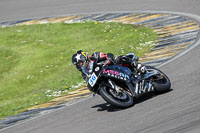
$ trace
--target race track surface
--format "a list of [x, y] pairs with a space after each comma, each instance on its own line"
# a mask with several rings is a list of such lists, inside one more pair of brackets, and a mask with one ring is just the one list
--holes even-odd
[[57, 16], [69, 14], [91, 13], [102, 12], [109, 12], [130, 11], [169, 11], [180, 12], [191, 13], [199, 15], [200, 14], [199, 9], [200, 1], [198, 0], [122, 0], [68, 0], [1, 0], [0, 3], [0, 22], [5, 21], [11, 21], [16, 20], [29, 19], [41, 17]]
[[[200, 63], [200, 44], [197, 47], [175, 60], [159, 68], [162, 70], [168, 75], [171, 80], [173, 90], [167, 93], [153, 97], [149, 96], [138, 101], [136, 105], [131, 108], [123, 110], [118, 110], [108, 105], [102, 98], [98, 96], [85, 99], [84, 100], [53, 112], [39, 116], [35, 118], [5, 129], [0, 131], [2, 133], [81, 133], [149, 133], [158, 133], [162, 132], [167, 133], [196, 133], [200, 132]], [[79, 0], [73, 1], [65, 0], [45, 0], [41, 1], [37, 0], [18, 0], [17, 2], [14, 0], [0, 0], [0, 21], [9, 21], [33, 18], [39, 17], [85, 13], [105, 12], [122, 11], [162, 11], [183, 12], [200, 16], [200, 0], [123, 0], [125, 1], [117, 0], [109, 0], [111, 1], [103, 0], [100, 1], [96, 0]]]

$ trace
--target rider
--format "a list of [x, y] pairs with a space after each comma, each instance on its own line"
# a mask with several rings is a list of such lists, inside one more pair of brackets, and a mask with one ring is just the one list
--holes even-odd
[[[86, 78], [90, 76], [92, 73], [93, 65], [95, 60], [98, 60], [98, 62], [104, 62], [104, 65], [108, 65], [117, 64], [122, 66], [126, 66], [130, 68], [132, 71], [136, 71], [138, 75], [143, 75], [146, 71], [146, 70], [145, 66], [140, 63], [138, 63], [138, 56], [137, 56], [133, 53], [128, 53], [127, 55], [123, 55], [119, 56], [114, 59], [114, 55], [111, 53], [106, 54], [101, 52], [95, 52], [89, 56], [84, 52], [81, 50], [78, 51], [72, 57], [72, 63], [77, 66], [75, 67], [80, 71], [81, 71], [83, 79], [86, 80]], [[82, 69], [85, 68], [87, 69]]]

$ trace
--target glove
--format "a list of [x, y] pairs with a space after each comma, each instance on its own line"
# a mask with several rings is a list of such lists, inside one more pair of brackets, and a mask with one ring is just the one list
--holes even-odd
[[93, 56], [88, 57], [92, 60], [96, 60], [96, 58], [97, 57]]

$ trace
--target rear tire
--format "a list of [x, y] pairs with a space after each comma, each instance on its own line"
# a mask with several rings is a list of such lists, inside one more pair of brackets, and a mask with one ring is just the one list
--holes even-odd
[[155, 82], [153, 82], [153, 85], [156, 92], [158, 92], [162, 93], [167, 92], [171, 90], [171, 83], [169, 79], [165, 73], [160, 70], [156, 68], [151, 66], [147, 66], [147, 71], [148, 69], [152, 69], [156, 70], [163, 75], [163, 78], [162, 79]]
[[118, 99], [113, 96], [109, 91], [109, 89], [112, 89], [105, 86], [102, 86], [99, 91], [100, 94], [105, 101], [116, 107], [123, 108], [127, 108], [133, 106], [133, 97], [129, 95], [126, 91], [122, 92], [126, 95], [126, 99], [124, 100]]

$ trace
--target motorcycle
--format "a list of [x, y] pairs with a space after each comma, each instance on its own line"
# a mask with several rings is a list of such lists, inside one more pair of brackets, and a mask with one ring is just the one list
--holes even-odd
[[104, 63], [100, 62], [101, 63], [96, 63], [98, 62], [97, 60], [94, 64], [92, 73], [86, 81], [88, 87], [90, 91], [94, 92], [95, 94], [99, 94], [106, 102], [114, 106], [121, 108], [126, 108], [130, 107], [134, 105], [134, 99], [139, 97], [144, 94], [151, 92], [166, 92], [170, 90], [171, 86], [170, 80], [169, 79], [165, 73], [164, 73], [160, 70], [154, 67], [150, 66], [146, 66], [146, 72], [142, 77], [136, 73], [131, 71], [128, 67], [117, 65], [104, 66]]

